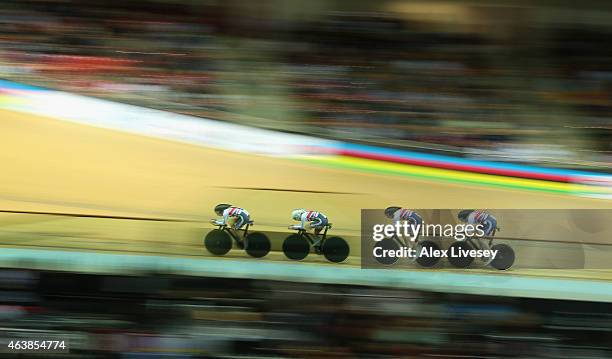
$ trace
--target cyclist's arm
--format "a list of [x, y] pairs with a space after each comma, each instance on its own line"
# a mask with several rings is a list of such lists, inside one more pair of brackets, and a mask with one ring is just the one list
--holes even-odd
[[393, 223], [396, 223], [400, 221], [401, 219], [401, 210], [397, 210], [393, 215], [393, 219], [392, 217]]
[[229, 217], [230, 209], [226, 209], [223, 213], [223, 218], [221, 219], [222, 223], [220, 224], [225, 225], [226, 225], [228, 221]]
[[306, 212], [301, 215], [301, 219], [300, 228], [305, 229], [305, 225], [306, 226], [308, 212]]

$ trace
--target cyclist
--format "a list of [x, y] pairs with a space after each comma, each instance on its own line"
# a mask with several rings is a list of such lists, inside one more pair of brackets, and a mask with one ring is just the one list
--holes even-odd
[[302, 222], [298, 225], [293, 225], [291, 229], [312, 229], [317, 236], [321, 231], [329, 222], [327, 216], [320, 212], [303, 209], [294, 209], [291, 214], [293, 220]]
[[422, 217], [415, 211], [397, 206], [392, 206], [385, 209], [385, 216], [388, 218], [393, 219], [394, 222], [408, 221], [412, 225], [416, 226], [417, 225], [422, 224]]
[[[461, 210], [458, 214], [458, 219], [463, 223], [482, 226], [482, 231], [484, 232], [484, 236], [480, 236], [476, 237], [480, 249], [486, 250], [490, 250], [492, 239], [498, 229], [497, 226], [497, 219], [489, 213], [483, 210], [475, 210], [471, 209], [469, 210]], [[493, 261], [494, 257], [482, 257], [481, 259], [488, 265]], [[488, 241], [483, 237], [489, 237]]]
[[492, 215], [482, 210], [463, 210], [458, 213], [458, 218], [462, 223], [477, 225], [481, 225], [485, 236], [490, 237], [494, 236], [497, 229], [497, 219]]
[[228, 204], [219, 204], [215, 206], [214, 210], [217, 215], [223, 217], [214, 221], [215, 225], [226, 225], [233, 229], [238, 230], [250, 221], [250, 217], [249, 212], [242, 208]]

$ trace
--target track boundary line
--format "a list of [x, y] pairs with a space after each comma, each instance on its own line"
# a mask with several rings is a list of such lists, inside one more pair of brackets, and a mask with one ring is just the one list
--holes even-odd
[[251, 187], [224, 186], [216, 186], [216, 188], [236, 189], [243, 190], [265, 191], [288, 192], [306, 193], [327, 194], [338, 194], [357, 195], [361, 195], [365, 193], [350, 192], [328, 191], [310, 190], [288, 189], [269, 188]]
[[0, 213], [21, 214], [43, 215], [60, 216], [67, 217], [90, 218], [116, 219], [125, 220], [149, 221], [166, 222], [199, 222], [194, 220], [161, 218], [149, 217], [122, 216], [112, 215], [103, 215], [89, 214], [75, 213], [53, 212], [31, 211], [7, 210], [0, 210]]

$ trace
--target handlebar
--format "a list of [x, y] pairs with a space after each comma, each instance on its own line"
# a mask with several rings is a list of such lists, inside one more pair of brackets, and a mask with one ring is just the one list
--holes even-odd
[[[289, 228], [287, 229], [298, 230], [307, 230], [304, 228], [300, 227], [297, 225], [291, 225], [287, 227]], [[330, 223], [327, 224], [323, 227], [329, 229], [333, 228], [332, 227], [332, 224]]]
[[[223, 225], [216, 222], [218, 221], [216, 219], [212, 219], [211, 218], [210, 223], [217, 225]], [[254, 221], [252, 220], [250, 220], [245, 224], [254, 225]]]

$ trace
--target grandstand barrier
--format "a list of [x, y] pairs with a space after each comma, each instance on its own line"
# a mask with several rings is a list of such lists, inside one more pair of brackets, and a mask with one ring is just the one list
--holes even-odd
[[0, 252], [0, 268], [24, 268], [38, 270], [55, 270], [101, 274], [162, 274], [228, 278], [241, 278], [313, 283], [368, 286], [376, 287], [414, 289], [426, 291], [515, 297], [594, 301], [601, 302], [612, 302], [612, 283], [603, 281], [500, 274], [462, 273], [439, 271], [413, 270], [408, 271], [377, 269], [364, 270], [358, 267], [335, 266], [332, 271], [329, 265], [247, 260], [233, 259], [215, 259], [144, 255], [10, 248], [3, 248]]

